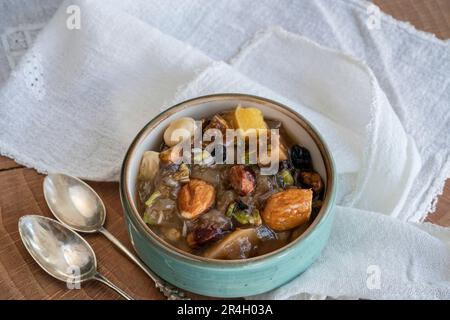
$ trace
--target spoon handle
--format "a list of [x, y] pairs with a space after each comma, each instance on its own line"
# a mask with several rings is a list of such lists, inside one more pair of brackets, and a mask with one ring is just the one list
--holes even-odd
[[94, 279], [106, 285], [115, 291], [127, 300], [134, 300], [134, 298], [129, 295], [105, 277], [99, 273], [97, 273], [94, 275]]
[[137, 257], [131, 252], [115, 237], [108, 231], [103, 227], [98, 230], [122, 251], [135, 263], [154, 281], [156, 288], [158, 288], [162, 294], [170, 300], [188, 300], [188, 299], [183, 292], [169, 284], [160, 278], [154, 273]]

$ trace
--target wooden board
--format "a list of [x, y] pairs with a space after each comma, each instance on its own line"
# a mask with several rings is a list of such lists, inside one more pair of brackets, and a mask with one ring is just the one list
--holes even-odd
[[[24, 214], [36, 214], [52, 217], [45, 203], [42, 191], [43, 176], [30, 169], [19, 166], [12, 160], [0, 156], [0, 299], [120, 299], [118, 295], [103, 285], [95, 282], [83, 284], [81, 290], [68, 290], [65, 283], [56, 281], [39, 268], [22, 245], [17, 228], [18, 219]], [[89, 235], [85, 237], [95, 250], [98, 260], [99, 270], [112, 281], [138, 299], [162, 299], [163, 297], [154, 287], [152, 283], [142, 271], [132, 263], [101, 235]], [[375, 2], [385, 11], [399, 19], [412, 22], [417, 28], [436, 33], [439, 38], [450, 38], [450, 0], [376, 0]], [[106, 228], [128, 247], [132, 249], [124, 224], [117, 183], [89, 183], [100, 195], [104, 201], [107, 209], [107, 217]], [[444, 193], [440, 198], [436, 213], [427, 218], [431, 222], [450, 227], [450, 184], [448, 180]], [[200, 298], [193, 294], [192, 298]]]
[[450, 0], [373, 0], [373, 3], [379, 6], [381, 10], [395, 17], [396, 19], [409, 22], [418, 29], [434, 34], [441, 39], [446, 39], [450, 38]]

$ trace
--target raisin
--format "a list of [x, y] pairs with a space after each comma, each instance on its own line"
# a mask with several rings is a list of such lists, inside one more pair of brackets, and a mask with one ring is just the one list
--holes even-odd
[[298, 145], [294, 145], [291, 149], [291, 161], [295, 168], [302, 170], [311, 170], [313, 169], [311, 156], [309, 151], [305, 148]]

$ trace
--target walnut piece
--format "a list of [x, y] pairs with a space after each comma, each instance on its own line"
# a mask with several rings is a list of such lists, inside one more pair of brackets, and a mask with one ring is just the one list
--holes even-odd
[[180, 190], [178, 196], [178, 207], [182, 217], [188, 219], [192, 219], [200, 215], [208, 210], [213, 205], [215, 198], [216, 194], [214, 186], [210, 184], [203, 180], [197, 179], [191, 179], [189, 183], [185, 184]]

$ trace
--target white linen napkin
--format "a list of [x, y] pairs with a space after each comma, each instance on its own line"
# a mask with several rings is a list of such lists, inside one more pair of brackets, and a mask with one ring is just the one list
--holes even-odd
[[[426, 237], [420, 229], [378, 214], [413, 217], [414, 213], [404, 205], [421, 165], [415, 142], [405, 131], [370, 69], [364, 64], [348, 56], [323, 48], [305, 39], [275, 28], [259, 36], [233, 59], [231, 65], [215, 61], [201, 52], [169, 36], [113, 5], [91, 1], [69, 1], [80, 6], [83, 16], [81, 30], [66, 29], [66, 3], [62, 6], [0, 91], [0, 152], [42, 172], [61, 171], [94, 180], [117, 180], [122, 158], [128, 145], [139, 129], [163, 108], [181, 100], [212, 92], [246, 92], [269, 97], [293, 107], [313, 123], [325, 137], [335, 158], [339, 174], [339, 205], [346, 205], [339, 210], [332, 238], [322, 258], [328, 263], [316, 263], [307, 272], [316, 276], [315, 281], [303, 282], [301, 276], [283, 289], [287, 294], [269, 293], [263, 297], [284, 298], [301, 293], [369, 298], [425, 298], [450, 297], [448, 244], [443, 241], [450, 231], [443, 228]], [[377, 290], [367, 290], [367, 284], [361, 277], [371, 265], [379, 266], [388, 281]], [[339, 274], [345, 281], [340, 282], [325, 274], [338, 275], [328, 268], [340, 265]], [[357, 247], [353, 246], [359, 237], [367, 237]], [[357, 237], [354, 229], [361, 224], [361, 234]], [[425, 260], [421, 258], [423, 251], [431, 252]], [[372, 244], [370, 234], [380, 234]], [[345, 252], [341, 255], [326, 254], [330, 251]], [[405, 236], [405, 241], [397, 243], [393, 240]], [[420, 247], [408, 246], [408, 243], [422, 243]], [[368, 210], [365, 214], [353, 208]], [[381, 257], [372, 263], [371, 257]], [[402, 265], [413, 268], [398, 268]], [[391, 236], [383, 236], [387, 231]]]

